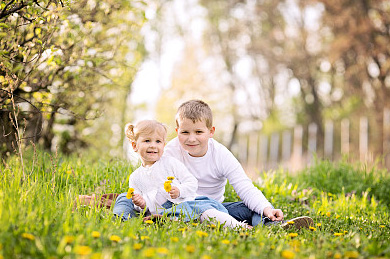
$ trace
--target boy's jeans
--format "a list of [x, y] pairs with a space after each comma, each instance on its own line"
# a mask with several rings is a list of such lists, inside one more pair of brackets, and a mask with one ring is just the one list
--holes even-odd
[[[229, 202], [221, 204], [228, 210], [229, 214], [239, 221], [246, 221], [250, 225], [255, 226], [261, 223], [261, 225], [265, 224], [269, 219], [258, 214], [252, 211], [242, 202]], [[113, 213], [115, 217], [120, 217], [122, 221], [125, 221], [132, 217], [136, 217], [138, 213], [134, 208], [134, 204], [133, 204], [131, 199], [126, 199], [126, 193], [121, 193], [117, 198], [113, 209]]]

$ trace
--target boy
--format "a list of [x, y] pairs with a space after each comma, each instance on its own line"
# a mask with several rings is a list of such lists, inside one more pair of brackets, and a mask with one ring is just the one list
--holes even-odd
[[[249, 225], [255, 226], [261, 223], [266, 225], [275, 222], [282, 222], [282, 226], [288, 227], [289, 225], [283, 222], [283, 212], [279, 209], [274, 209], [259, 189], [256, 188], [247, 176], [239, 162], [228, 149], [212, 138], [216, 129], [212, 125], [212, 113], [210, 108], [205, 102], [198, 100], [190, 100], [180, 105], [176, 117], [176, 131], [178, 136], [169, 142], [165, 148], [164, 156], [171, 156], [182, 162], [198, 181], [198, 189], [197, 194], [206, 196], [221, 202], [224, 200], [224, 196], [225, 186], [228, 180], [243, 201], [237, 202], [223, 203], [229, 214], [239, 221], [246, 221]], [[114, 208], [114, 215], [120, 215], [123, 213], [122, 217], [132, 213], [124, 211], [126, 200], [118, 198]], [[300, 217], [292, 220], [296, 228], [307, 227], [313, 224], [313, 220], [308, 217]]]

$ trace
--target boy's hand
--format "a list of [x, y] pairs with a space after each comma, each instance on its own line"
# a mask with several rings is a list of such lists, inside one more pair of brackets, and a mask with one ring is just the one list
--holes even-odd
[[179, 197], [180, 196], [180, 192], [178, 188], [174, 186], [172, 186], [172, 188], [170, 192], [169, 193], [170, 197], [173, 199], [175, 199]]
[[280, 221], [284, 218], [282, 210], [278, 209], [274, 209], [271, 207], [266, 207], [263, 211], [263, 215], [273, 221]]
[[139, 194], [134, 194], [132, 198], [133, 203], [137, 206], [138, 206], [142, 209], [144, 209], [146, 205], [146, 203], [142, 196]]

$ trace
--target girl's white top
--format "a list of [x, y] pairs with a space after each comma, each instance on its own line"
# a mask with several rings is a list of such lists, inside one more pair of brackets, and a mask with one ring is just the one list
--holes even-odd
[[209, 139], [207, 153], [202, 157], [191, 157], [181, 146], [177, 137], [167, 144], [165, 148], [163, 157], [173, 157], [181, 161], [198, 181], [198, 195], [205, 195], [220, 202], [224, 201], [225, 186], [228, 180], [240, 198], [249, 209], [261, 215], [265, 207], [272, 206], [259, 189], [255, 187], [247, 175], [239, 162], [227, 148], [212, 138]]
[[[151, 166], [149, 167], [143, 167], [142, 165], [131, 174], [129, 180], [129, 187], [134, 189], [134, 194], [140, 194], [145, 200], [147, 209], [153, 214], [163, 211], [162, 205], [168, 200], [176, 204], [178, 204], [185, 201], [194, 200], [196, 196], [197, 184], [197, 180], [180, 161], [172, 157], [162, 157]], [[170, 198], [170, 196], [164, 189], [164, 182], [171, 176], [175, 177], [170, 186], [176, 186], [180, 192], [180, 196], [175, 199]], [[141, 211], [141, 207], [135, 206], [136, 210]]]

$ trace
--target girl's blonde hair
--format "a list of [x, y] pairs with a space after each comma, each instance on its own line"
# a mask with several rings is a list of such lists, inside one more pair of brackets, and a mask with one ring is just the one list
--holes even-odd
[[128, 123], [125, 127], [125, 133], [130, 142], [136, 142], [138, 138], [141, 134], [144, 135], [149, 135], [155, 132], [156, 132], [162, 136], [163, 136], [164, 142], [165, 142], [167, 134], [167, 129], [165, 125], [155, 120], [144, 120], [139, 122], [135, 125]]

